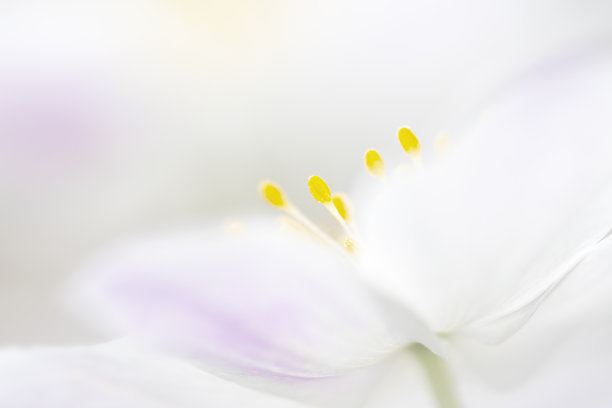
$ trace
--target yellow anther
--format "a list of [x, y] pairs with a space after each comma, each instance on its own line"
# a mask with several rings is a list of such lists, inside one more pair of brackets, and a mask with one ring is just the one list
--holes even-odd
[[406, 128], [401, 128], [398, 133], [399, 140], [402, 146], [406, 153], [413, 155], [418, 155], [420, 151], [420, 144], [418, 139], [410, 129]]
[[[314, 235], [331, 246], [340, 249], [344, 255], [346, 253], [345, 248], [328, 234], [323, 231], [314, 224], [290, 202], [286, 198], [284, 192], [275, 184], [269, 181], [262, 181], [259, 186], [260, 191], [264, 199], [270, 204], [284, 211], [290, 217], [283, 217], [280, 222], [281, 226], [296, 231], [304, 230], [309, 231]], [[317, 176], [311, 176], [308, 181], [309, 188], [314, 198], [325, 206], [347, 231], [346, 223], [340, 215], [332, 201], [330, 189], [324, 181]]]
[[366, 167], [370, 173], [375, 176], [380, 177], [384, 176], [385, 171], [385, 167], [384, 162], [381, 157], [379, 153], [375, 150], [371, 149], [366, 152], [365, 157], [365, 163]]
[[331, 202], [331, 193], [330, 189], [325, 181], [319, 177], [313, 174], [308, 180], [308, 186], [313, 197], [317, 201], [321, 203], [326, 204]]
[[348, 197], [341, 193], [336, 193], [332, 195], [332, 202], [338, 213], [343, 220], [349, 221], [351, 215], [351, 211], [349, 202]]
[[270, 204], [276, 207], [285, 208], [288, 204], [283, 191], [278, 186], [273, 183], [269, 181], [264, 181], [260, 183], [259, 189], [262, 195], [265, 200]]
[[344, 246], [349, 252], [354, 253], [356, 248], [355, 249], [355, 244], [353, 240], [349, 238], [347, 238], [344, 242]]

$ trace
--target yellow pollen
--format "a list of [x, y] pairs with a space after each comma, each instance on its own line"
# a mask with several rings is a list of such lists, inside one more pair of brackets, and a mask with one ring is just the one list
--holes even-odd
[[399, 140], [405, 152], [411, 155], [418, 155], [420, 151], [420, 144], [418, 139], [410, 129], [406, 128], [401, 128], [398, 133]]
[[325, 181], [318, 176], [314, 175], [308, 179], [308, 186], [313, 197], [317, 201], [324, 204], [330, 203], [332, 199], [330, 189]]
[[365, 163], [366, 167], [370, 173], [374, 176], [380, 177], [384, 176], [385, 171], [385, 167], [384, 162], [381, 157], [379, 153], [375, 150], [371, 149], [366, 152], [365, 157]]
[[352, 253], [354, 253], [355, 249], [355, 244], [353, 240], [349, 238], [348, 238], [344, 241], [344, 245], [347, 250]]
[[348, 198], [344, 194], [338, 193], [332, 194], [332, 202], [338, 213], [342, 218], [343, 220], [348, 221], [351, 215], [350, 207]]
[[[292, 230], [295, 232], [309, 231], [315, 236], [331, 246], [341, 250], [344, 255], [348, 254], [341, 242], [336, 241], [333, 237], [323, 231], [314, 224], [286, 198], [284, 192], [275, 184], [269, 181], [262, 181], [259, 186], [260, 191], [264, 199], [271, 205], [280, 209], [286, 213], [289, 217], [284, 216], [279, 221], [281, 228]], [[332, 196], [329, 188], [325, 182], [319, 177], [314, 175], [309, 178], [308, 183], [311, 192], [314, 198], [325, 206], [339, 222], [347, 232], [350, 230], [340, 213], [332, 201]], [[344, 216], [348, 215], [346, 204], [346, 199], [343, 198], [344, 210]]]
[[269, 181], [264, 181], [260, 183], [259, 188], [264, 200], [273, 206], [280, 208], [286, 208], [287, 204], [284, 193], [278, 186], [273, 183]]

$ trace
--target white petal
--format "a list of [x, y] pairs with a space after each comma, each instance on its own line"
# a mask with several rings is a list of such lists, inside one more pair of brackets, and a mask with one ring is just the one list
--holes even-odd
[[426, 316], [429, 323], [441, 332], [451, 332], [470, 323], [500, 323], [505, 317], [508, 324], [491, 326], [488, 340], [501, 340], [523, 324], [531, 315], [545, 295], [575, 266], [612, 227], [612, 116], [612, 61], [608, 56], [559, 62], [514, 84], [443, 160], [436, 164], [425, 163], [425, 170], [418, 176], [392, 183], [371, 207], [368, 227], [365, 234], [370, 250], [368, 263], [375, 280]]
[[195, 408], [210, 407], [231, 408], [243, 406], [260, 407], [297, 408], [302, 406], [294, 402], [246, 388], [206, 373], [184, 362], [156, 355], [130, 352], [112, 345], [66, 348], [9, 349], [0, 352], [0, 399], [2, 407], [19, 408], [111, 408]]
[[501, 345], [489, 346], [465, 340], [454, 344], [457, 348], [451, 351], [451, 358], [459, 371], [463, 393], [469, 406], [530, 407], [552, 406], [561, 407], [587, 406], [592, 407], [609, 407], [612, 403], [612, 396], [609, 392], [608, 382], [612, 374], [612, 352], [609, 346], [612, 341], [612, 319], [610, 294], [612, 290], [612, 241], [608, 241], [598, 252], [589, 256], [559, 287], [541, 307], [531, 320], [514, 336]]
[[102, 257], [85, 271], [78, 289], [80, 302], [78, 306], [91, 323], [108, 326], [124, 333], [136, 334], [167, 349], [216, 367], [219, 373], [271, 377], [279, 380], [326, 377], [373, 364], [410, 342], [420, 341], [435, 349], [436, 341], [430, 331], [410, 312], [385, 301], [360, 282], [354, 268], [341, 254], [309, 240], [269, 228], [256, 228], [242, 235], [230, 236], [214, 231], [187, 231], [164, 237], [147, 239], [122, 246]]
[[224, 375], [224, 377], [235, 383], [242, 384], [276, 395], [287, 397], [318, 408], [349, 408], [360, 407], [369, 402], [373, 393], [379, 394], [378, 384], [385, 381], [395, 364], [396, 354], [394, 354], [378, 364], [346, 373], [341, 375], [316, 378], [277, 377], [271, 378], [240, 375]]
[[[453, 373], [462, 403], [467, 407], [575, 407], [579, 406], [608, 407], [612, 402], [612, 396], [609, 392], [608, 382], [612, 374], [612, 352], [608, 346], [612, 341], [612, 307], [612, 240], [609, 239], [585, 259], [572, 274], [560, 284], [529, 322], [515, 335], [504, 343], [492, 346], [468, 337], [457, 338], [451, 345], [448, 354], [449, 370]], [[430, 386], [424, 382], [419, 362], [406, 356], [402, 359], [408, 363], [397, 362], [395, 370], [387, 375], [372, 395], [370, 401], [372, 407], [393, 407], [394, 400], [420, 407], [435, 406], [431, 400]]]
[[[605, 239], [580, 251], [565, 262], [549, 278], [523, 292], [515, 301], [500, 312], [476, 321], [457, 331], [454, 336], [474, 335], [489, 343], [496, 344], [518, 330], [535, 312], [543, 302], [552, 303], [542, 313], [552, 320], [566, 319], [569, 313], [573, 316], [578, 315], [591, 305], [595, 298], [600, 300], [602, 291], [607, 298], [612, 291], [612, 278], [612, 238], [608, 235]], [[600, 295], [593, 297], [594, 291]], [[554, 293], [553, 299], [548, 298]], [[548, 312], [553, 309], [553, 313]]]

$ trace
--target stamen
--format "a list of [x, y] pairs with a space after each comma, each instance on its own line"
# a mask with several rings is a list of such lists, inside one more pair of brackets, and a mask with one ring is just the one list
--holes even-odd
[[353, 240], [349, 238], [348, 238], [344, 241], [344, 245], [347, 250], [352, 253], [355, 253], [356, 249], [356, 248], [355, 244]]
[[[314, 199], [321, 203], [338, 222], [345, 232], [350, 236], [354, 235], [353, 230], [346, 222], [345, 216], [347, 215], [346, 206], [340, 205], [344, 214], [344, 217], [332, 199], [332, 195], [328, 185], [320, 176], [311, 176], [308, 180], [308, 187]], [[337, 194], [336, 196], [336, 202], [343, 200]]]
[[410, 129], [404, 127], [404, 128], [399, 129], [398, 134], [399, 140], [405, 152], [410, 155], [414, 156], [418, 156], [420, 152], [420, 143], [418, 139]]
[[[321, 240], [338, 249], [342, 252], [346, 253], [345, 249], [338, 242], [334, 241], [331, 237], [316, 226], [293, 205], [289, 201], [280, 187], [270, 181], [262, 181], [259, 187], [265, 201], [266, 201], [273, 206], [280, 209], [293, 218], [297, 222], [312, 233]], [[331, 203], [331, 192], [329, 192], [329, 199], [327, 203], [328, 205], [333, 206]], [[325, 182], [319, 178], [320, 181], [326, 186]]]
[[271, 205], [278, 208], [287, 208], [288, 202], [285, 197], [285, 195], [281, 188], [277, 186], [277, 185], [270, 181], [262, 181], [259, 186], [260, 191], [265, 201]]
[[350, 221], [352, 213], [350, 203], [347, 196], [341, 193], [334, 193], [332, 196], [332, 202], [334, 206], [339, 214], [346, 222]]
[[330, 188], [324, 180], [318, 176], [314, 175], [308, 179], [308, 185], [311, 193], [314, 199], [324, 205], [324, 206], [338, 222], [349, 236], [353, 235], [353, 232], [351, 228], [347, 223], [336, 206], [332, 201], [332, 196]]
[[385, 167], [384, 162], [379, 154], [376, 150], [372, 149], [366, 152], [365, 157], [365, 163], [366, 167], [370, 173], [374, 176], [379, 177], [383, 177], [385, 173]]
[[446, 132], [440, 132], [436, 138], [435, 143], [435, 148], [436, 152], [440, 155], [446, 154], [447, 153], [450, 141], [450, 137], [448, 133]]
[[318, 176], [314, 175], [308, 179], [308, 186], [313, 197], [317, 201], [321, 203], [326, 204], [331, 202], [331, 193], [330, 189], [325, 181]]
[[277, 218], [278, 225], [284, 230], [287, 230], [296, 233], [304, 233], [306, 230], [304, 226], [293, 218], [286, 215], [282, 215]]

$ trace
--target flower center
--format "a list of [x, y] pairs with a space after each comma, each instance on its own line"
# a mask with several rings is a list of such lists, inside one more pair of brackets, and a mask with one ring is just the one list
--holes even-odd
[[[343, 234], [341, 239], [336, 239], [324, 232], [307, 218], [301, 211], [288, 200], [283, 190], [273, 182], [268, 180], [260, 182], [260, 191], [265, 201], [284, 212], [290, 217], [283, 217], [283, 224], [294, 228], [305, 229], [313, 234], [318, 238], [340, 250], [345, 254], [357, 254], [359, 247], [357, 234], [353, 225], [351, 204], [347, 195], [340, 192], [333, 192], [325, 181], [317, 175], [312, 175], [308, 180], [308, 187], [313, 198], [325, 207], [342, 228]], [[421, 145], [418, 139], [410, 129], [404, 127], [398, 130], [399, 141], [403, 149], [412, 159], [414, 168], [421, 169]], [[367, 171], [373, 176], [385, 180], [385, 163], [376, 149], [370, 149], [365, 153], [364, 161]], [[446, 148], [448, 137], [444, 132], [437, 137], [436, 146], [437, 152], [443, 152]], [[404, 164], [397, 167], [398, 173], [405, 173], [406, 167], [411, 170], [412, 166]]]

